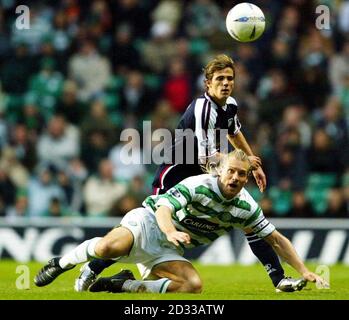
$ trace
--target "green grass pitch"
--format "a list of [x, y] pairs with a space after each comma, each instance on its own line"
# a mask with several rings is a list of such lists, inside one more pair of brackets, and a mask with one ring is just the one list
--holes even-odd
[[[194, 263], [204, 283], [204, 291], [200, 294], [151, 294], [145, 293], [139, 294], [123, 293], [119, 294], [103, 293], [75, 292], [73, 288], [74, 280], [80, 272], [78, 267], [63, 274], [48, 286], [40, 288], [36, 287], [32, 280], [34, 276], [43, 264], [34, 262], [26, 263], [21, 263], [3, 259], [0, 263], [0, 300], [7, 300], [110, 300], [114, 299], [141, 300], [192, 300], [307, 300], [349, 300], [349, 266], [335, 265], [330, 267], [330, 289], [317, 289], [314, 283], [308, 283], [307, 287], [300, 292], [288, 293], [276, 293], [265, 271], [260, 265], [246, 266], [233, 265], [229, 266], [210, 266]], [[121, 269], [131, 269], [139, 279], [139, 273], [134, 265], [116, 264], [104, 271], [103, 275], [111, 275], [117, 273]], [[16, 283], [23, 286], [25, 283], [23, 279], [24, 274], [21, 270], [23, 265], [28, 266], [30, 280], [29, 289], [17, 289]], [[289, 266], [285, 265], [287, 275], [298, 276]], [[315, 270], [316, 265], [309, 265], [310, 270]]]

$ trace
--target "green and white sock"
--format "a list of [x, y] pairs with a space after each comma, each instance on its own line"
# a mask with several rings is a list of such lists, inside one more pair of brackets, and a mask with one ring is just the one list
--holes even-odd
[[90, 257], [99, 258], [95, 253], [95, 247], [98, 241], [102, 239], [101, 237], [96, 237], [89, 240], [87, 240], [82, 243], [72, 250], [66, 254], [59, 260], [59, 264], [61, 268], [66, 269], [81, 263], [88, 261]]
[[162, 278], [158, 280], [141, 281], [143, 280], [126, 280], [124, 284], [123, 285], [122, 290], [126, 292], [139, 292], [160, 293], [166, 293], [168, 287], [171, 282], [171, 280], [167, 278]]

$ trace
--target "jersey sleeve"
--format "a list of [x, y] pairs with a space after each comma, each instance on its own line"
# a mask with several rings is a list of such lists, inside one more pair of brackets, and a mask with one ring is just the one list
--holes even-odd
[[260, 206], [258, 206], [256, 210], [254, 212], [246, 221], [244, 225], [245, 227], [250, 228], [252, 229], [254, 233], [258, 235], [261, 239], [268, 236], [275, 230], [275, 226], [268, 221], [265, 217]]
[[161, 206], [165, 206], [171, 209], [172, 213], [179, 211], [192, 201], [192, 193], [188, 187], [182, 182], [178, 184], [170, 189], [164, 194], [159, 196], [157, 202], [155, 203], [155, 207], [158, 208]]
[[232, 97], [229, 97], [227, 101], [227, 105], [228, 104], [231, 111], [232, 112], [231, 117], [228, 121], [228, 134], [232, 135], [236, 135], [241, 129], [241, 124], [238, 117], [237, 113], [238, 109], [238, 104], [236, 100]]
[[241, 129], [241, 124], [238, 118], [237, 114], [235, 114], [234, 119], [233, 117], [231, 121], [229, 121], [228, 126], [228, 133], [231, 135], [236, 135]]
[[211, 106], [211, 104], [208, 100], [204, 99], [197, 99], [195, 106], [194, 114], [195, 118], [195, 135], [197, 139], [198, 155], [199, 159], [201, 163], [205, 163], [207, 158], [214, 156], [217, 152], [215, 140], [215, 133], [213, 119], [212, 115], [215, 112]]

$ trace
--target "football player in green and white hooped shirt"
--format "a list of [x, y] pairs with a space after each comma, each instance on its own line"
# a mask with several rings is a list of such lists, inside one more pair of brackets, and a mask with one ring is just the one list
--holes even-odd
[[93, 257], [105, 259], [117, 259], [123, 262], [136, 263], [143, 279], [136, 281], [131, 271], [125, 270], [111, 277], [100, 278], [89, 287], [90, 292], [106, 291], [113, 292], [178, 292], [201, 293], [202, 283], [198, 273], [190, 262], [183, 257], [183, 247], [194, 247], [211, 242], [235, 227], [254, 232], [268, 242], [278, 254], [303, 277], [299, 279], [298, 290], [302, 289], [308, 281], [316, 282], [323, 286], [329, 285], [319, 276], [309, 271], [298, 256], [290, 241], [278, 232], [275, 228], [264, 216], [261, 209], [244, 187], [247, 182], [251, 167], [248, 157], [243, 151], [237, 149], [224, 157], [216, 171], [217, 175], [205, 174], [185, 179], [162, 196], [149, 196], [144, 202], [145, 207], [135, 209], [126, 214], [119, 227], [115, 228], [103, 238], [97, 237], [84, 242], [62, 257], [53, 258], [35, 277], [35, 283], [39, 286], [47, 285], [62, 273]]

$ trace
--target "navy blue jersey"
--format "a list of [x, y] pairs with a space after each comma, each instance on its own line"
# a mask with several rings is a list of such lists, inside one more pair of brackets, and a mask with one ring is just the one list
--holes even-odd
[[225, 106], [221, 107], [216, 105], [212, 99], [205, 93], [190, 104], [181, 118], [177, 128], [180, 133], [188, 133], [186, 134], [176, 134], [176, 138], [170, 149], [167, 153], [168, 157], [165, 162], [159, 166], [153, 181], [154, 194], [160, 194], [165, 192], [176, 184], [187, 177], [202, 174], [202, 170], [199, 164], [203, 163], [217, 152], [228, 151], [223, 149], [228, 146], [227, 134], [235, 135], [240, 131], [241, 125], [237, 116], [237, 104], [234, 98], [229, 97]]
[[[172, 144], [172, 160], [168, 162], [174, 164], [178, 163], [183, 164], [193, 164], [204, 163], [206, 159], [212, 157], [218, 151], [229, 151], [227, 150], [221, 150], [228, 145], [226, 134], [234, 135], [238, 133], [241, 127], [237, 114], [237, 104], [234, 98], [229, 97], [225, 106], [221, 107], [217, 105], [206, 93], [196, 99], [190, 104], [181, 118], [177, 128], [179, 133], [176, 137], [175, 143]], [[186, 129], [190, 129], [184, 135]]]

